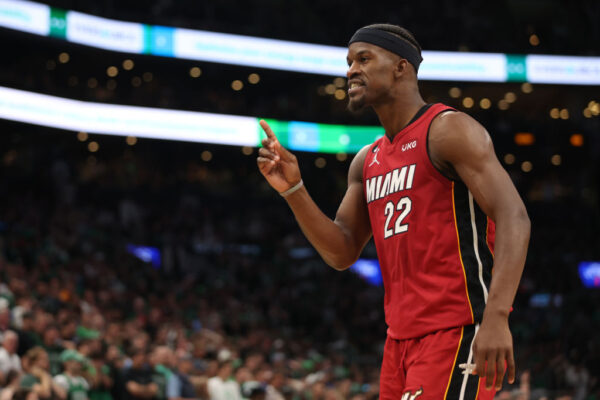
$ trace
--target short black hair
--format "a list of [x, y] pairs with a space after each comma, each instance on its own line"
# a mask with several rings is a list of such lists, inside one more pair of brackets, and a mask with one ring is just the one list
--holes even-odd
[[394, 35], [407, 42], [415, 48], [421, 55], [422, 49], [420, 45], [412, 33], [407, 29], [400, 26], [387, 23], [377, 23], [373, 24], [362, 27], [364, 28], [377, 29], [388, 32]]

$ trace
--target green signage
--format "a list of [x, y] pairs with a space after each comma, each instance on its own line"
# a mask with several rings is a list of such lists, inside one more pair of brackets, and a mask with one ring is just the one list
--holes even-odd
[[527, 76], [526, 55], [514, 55], [506, 54], [506, 63], [507, 81], [514, 82], [527, 82]]
[[66, 39], [67, 35], [67, 11], [62, 9], [55, 8], [51, 8], [50, 13], [50, 36], [62, 39]]

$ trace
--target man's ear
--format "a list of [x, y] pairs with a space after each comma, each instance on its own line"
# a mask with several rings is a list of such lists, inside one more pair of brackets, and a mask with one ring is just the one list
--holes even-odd
[[394, 75], [395, 78], [399, 78], [404, 75], [407, 74], [409, 68], [407, 59], [400, 58], [395, 62]]

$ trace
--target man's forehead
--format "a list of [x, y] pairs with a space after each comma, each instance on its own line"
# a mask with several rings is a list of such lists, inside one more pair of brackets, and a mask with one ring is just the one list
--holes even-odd
[[347, 59], [366, 53], [375, 54], [379, 55], [383, 57], [387, 56], [395, 60], [398, 56], [392, 52], [373, 44], [367, 42], [363, 42], [357, 41], [350, 44], [348, 48]]
[[348, 57], [352, 54], [356, 54], [367, 51], [372, 52], [376, 52], [384, 50], [380, 47], [366, 42], [354, 42], [348, 46]]

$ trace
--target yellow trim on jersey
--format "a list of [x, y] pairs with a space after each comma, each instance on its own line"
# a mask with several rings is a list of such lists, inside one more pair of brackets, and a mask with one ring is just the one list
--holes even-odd
[[450, 371], [450, 375], [445, 393], [443, 400], [446, 400], [447, 398], [449, 387], [451, 383], [454, 371], [456, 367], [457, 359], [459, 353], [461, 348], [463, 338], [464, 330], [464, 326], [461, 326], [461, 333], [456, 352], [454, 361], [452, 365], [452, 367]]
[[475, 399], [478, 400], [479, 400], [479, 393], [481, 385], [481, 378], [478, 377], [478, 384], [477, 391]]
[[452, 185], [452, 199], [453, 213], [455, 225], [455, 228], [457, 236], [457, 242], [459, 254], [459, 257], [463, 271], [464, 280], [465, 284], [465, 290], [467, 297], [470, 311], [472, 319], [472, 323], [475, 323], [471, 302], [468, 291], [468, 286], [467, 281], [466, 272], [463, 261], [460, 246], [460, 239], [458, 231], [457, 220], [455, 205], [455, 190], [454, 192], [455, 187], [455, 183], [453, 180]]

